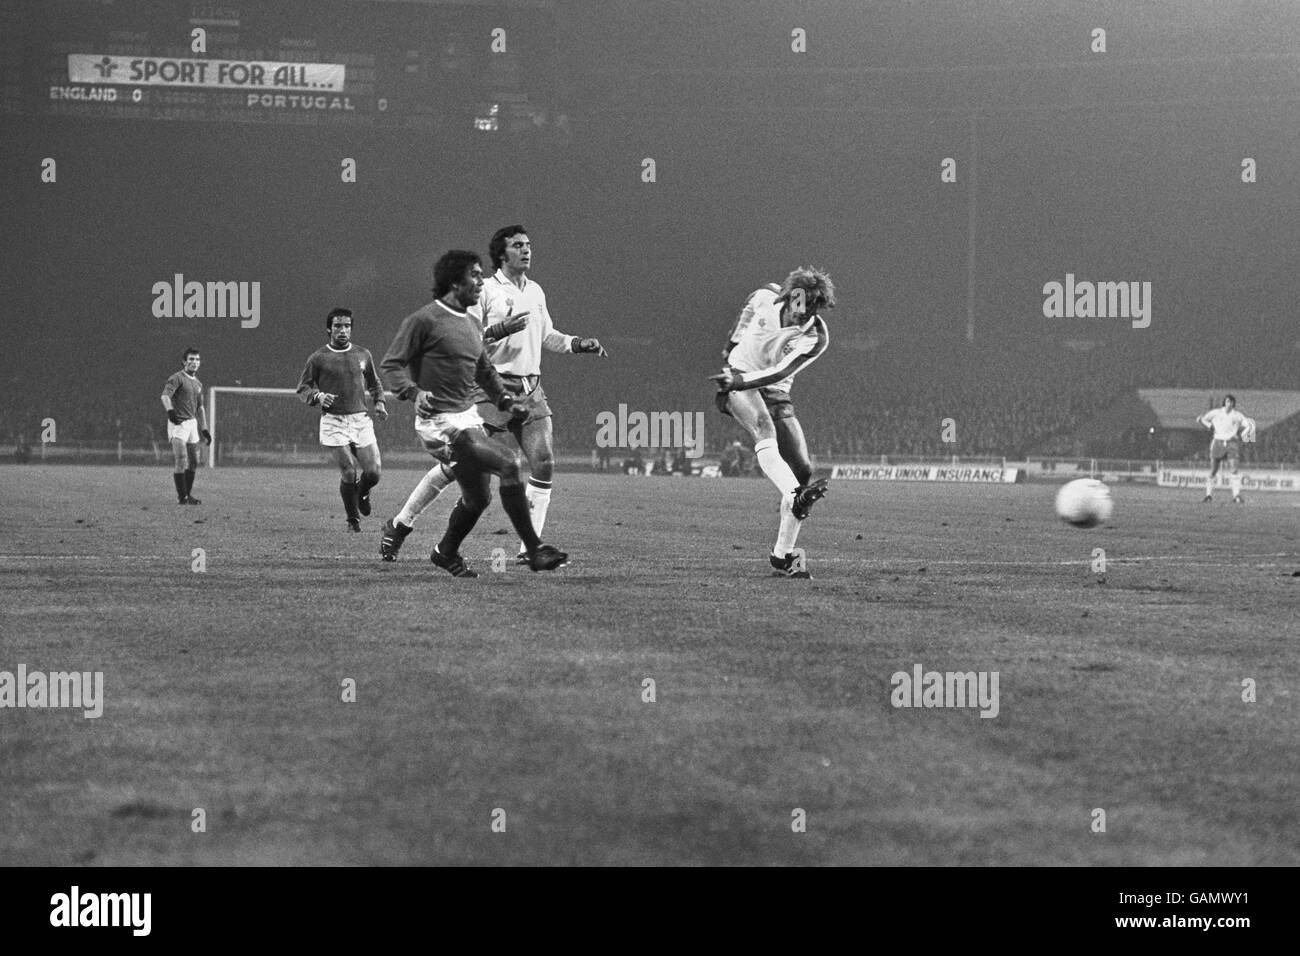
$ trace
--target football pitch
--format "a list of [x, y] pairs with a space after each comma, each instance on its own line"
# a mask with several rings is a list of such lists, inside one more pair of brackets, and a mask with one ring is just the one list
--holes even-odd
[[[421, 519], [396, 564], [378, 561], [379, 528], [415, 484], [417, 471], [387, 470], [363, 535], [344, 534], [336, 473], [324, 468], [201, 471], [194, 490], [202, 507], [175, 506], [167, 468], [4, 466], [0, 672], [103, 672], [102, 717], [54, 707], [0, 709], [0, 862], [11, 864], [720, 864], [1295, 865], [1300, 863], [1300, 548], [1297, 497], [1256, 494], [1241, 508], [1189, 492], [1117, 484], [1113, 520], [1088, 532], [1063, 525], [1052, 514], [1053, 485], [986, 486], [836, 482], [802, 529], [813, 581], [772, 579], [765, 560], [776, 526], [776, 496], [768, 482], [558, 474], [545, 538], [570, 552], [571, 565], [549, 575], [510, 565], [494, 574], [491, 550], [516, 546], [497, 500], [462, 549], [480, 579], [456, 581], [427, 562], [453, 497], [445, 494]], [[922, 671], [998, 673], [997, 707], [894, 707], [892, 675]]]

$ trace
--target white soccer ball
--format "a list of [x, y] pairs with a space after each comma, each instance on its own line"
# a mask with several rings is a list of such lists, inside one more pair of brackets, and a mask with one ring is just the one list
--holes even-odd
[[1103, 482], [1095, 479], [1077, 479], [1067, 483], [1058, 491], [1055, 502], [1056, 512], [1061, 519], [1075, 526], [1086, 528], [1093, 527], [1110, 519], [1113, 509], [1113, 504], [1109, 489]]

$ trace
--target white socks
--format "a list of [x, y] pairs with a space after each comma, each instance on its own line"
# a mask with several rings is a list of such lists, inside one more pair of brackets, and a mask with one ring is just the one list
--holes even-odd
[[780, 507], [780, 522], [777, 540], [774, 550], [775, 557], [782, 558], [793, 551], [802, 522], [793, 515], [793, 506], [794, 494], [790, 493], [782, 496]]
[[[526, 487], [526, 495], [529, 505], [531, 518], [534, 530], [540, 539], [544, 527], [552, 491], [552, 481], [543, 481], [530, 477]], [[527, 553], [521, 541], [519, 554]]]
[[444, 465], [440, 464], [429, 470], [417, 485], [396, 517], [395, 522], [411, 528], [415, 519], [438, 495], [448, 485], [452, 482], [454, 477]]
[[1212, 497], [1214, 482], [1214, 476], [1207, 477], [1205, 492], [1206, 497]]
[[759, 440], [754, 446], [757, 459], [761, 469], [781, 493], [780, 514], [780, 525], [774, 553], [778, 558], [783, 558], [793, 550], [801, 522], [793, 516], [794, 493], [798, 486], [798, 482], [789, 466], [781, 456], [775, 438]]
[[1231, 491], [1234, 498], [1239, 497], [1241, 489], [1242, 481], [1241, 476], [1234, 474], [1230, 476], [1229, 482]]
[[757, 459], [761, 469], [783, 495], [792, 495], [798, 487], [798, 482], [789, 466], [781, 456], [775, 438], [759, 440], [754, 446]]

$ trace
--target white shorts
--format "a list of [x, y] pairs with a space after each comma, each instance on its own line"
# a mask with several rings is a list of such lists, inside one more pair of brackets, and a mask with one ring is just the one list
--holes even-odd
[[190, 418], [178, 425], [168, 421], [167, 432], [169, 440], [181, 440], [188, 444], [197, 444], [200, 440], [197, 419]]
[[319, 431], [319, 440], [322, 445], [328, 447], [337, 447], [351, 445], [362, 447], [376, 444], [372, 421], [367, 413], [362, 412], [346, 415], [334, 415], [326, 413], [321, 416]]
[[438, 414], [426, 419], [417, 415], [415, 421], [415, 430], [432, 456], [445, 463], [451, 463], [451, 445], [462, 431], [477, 428], [483, 431], [484, 423], [476, 408], [472, 406], [464, 411]]

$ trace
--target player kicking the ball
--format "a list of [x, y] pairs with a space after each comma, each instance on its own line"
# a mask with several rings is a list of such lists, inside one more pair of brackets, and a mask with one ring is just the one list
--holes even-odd
[[759, 466], [781, 493], [779, 532], [769, 561], [776, 574], [796, 578], [811, 577], [793, 549], [802, 523], [813, 504], [827, 493], [826, 479], [812, 480], [812, 468], [801, 425], [796, 417], [789, 392], [795, 374], [825, 352], [829, 341], [828, 330], [819, 312], [835, 306], [834, 288], [829, 276], [817, 269], [800, 269], [791, 272], [782, 285], [770, 284], [751, 294], [724, 350], [727, 364], [721, 373], [711, 377], [719, 386], [716, 404], [719, 410], [734, 417], [752, 436]]
[[[516, 224], [499, 228], [489, 240], [489, 254], [497, 271], [485, 280], [481, 301], [470, 311], [481, 318], [488, 355], [508, 391], [518, 396], [528, 413], [520, 419], [500, 410], [481, 389], [476, 395], [476, 403], [488, 434], [496, 437], [508, 432], [514, 437], [530, 466], [526, 492], [534, 528], [540, 536], [544, 527], [552, 491], [554, 455], [552, 413], [540, 380], [542, 350], [564, 353], [607, 355], [599, 340], [564, 334], [555, 329], [542, 287], [527, 276], [532, 264], [532, 246], [524, 226]], [[425, 475], [397, 516], [385, 525], [380, 554], [385, 561], [394, 560], [415, 519], [454, 478], [454, 472], [439, 465]], [[527, 549], [521, 541], [516, 562], [528, 564]]]
[[336, 307], [325, 317], [330, 343], [311, 354], [296, 390], [306, 404], [320, 407], [322, 411], [319, 430], [321, 445], [332, 448], [341, 474], [339, 490], [344, 505], [348, 532], [360, 532], [359, 517], [371, 514], [370, 491], [381, 479], [381, 459], [372, 423], [366, 412], [364, 397], [368, 391], [374, 404], [375, 418], [382, 423], [388, 417], [382, 389], [370, 351], [351, 344], [352, 311]]
[[179, 505], [200, 505], [200, 501], [191, 495], [198, 459], [198, 443], [200, 439], [210, 447], [213, 438], [207, 428], [205, 411], [202, 402], [202, 384], [196, 376], [202, 360], [198, 349], [190, 348], [184, 352], [182, 369], [167, 378], [161, 397], [168, 419], [167, 431], [174, 456], [173, 477]]
[[501, 504], [524, 545], [531, 570], [552, 570], [564, 564], [568, 555], [542, 543], [532, 524], [517, 457], [488, 436], [475, 405], [477, 385], [497, 407], [520, 419], [527, 417], [528, 407], [506, 388], [485, 352], [480, 320], [469, 311], [481, 297], [484, 277], [478, 254], [455, 249], [443, 255], [434, 266], [436, 300], [405, 319], [381, 364], [387, 384], [400, 398], [416, 402], [416, 430], [429, 453], [442, 464], [452, 465], [462, 496], [450, 514], [446, 534], [430, 555], [431, 562], [457, 577], [477, 577], [460, 556], [459, 547], [490, 502], [490, 476], [499, 475]]
[[1230, 394], [1225, 397], [1222, 408], [1212, 409], [1197, 418], [1197, 423], [1213, 431], [1210, 451], [1211, 469], [1207, 478], [1204, 502], [1211, 502], [1214, 479], [1226, 458], [1230, 474], [1229, 481], [1233, 504], [1245, 504], [1240, 494], [1241, 484], [1238, 468], [1242, 441], [1251, 442], [1255, 440], [1256, 423], [1236, 410], [1236, 397]]

